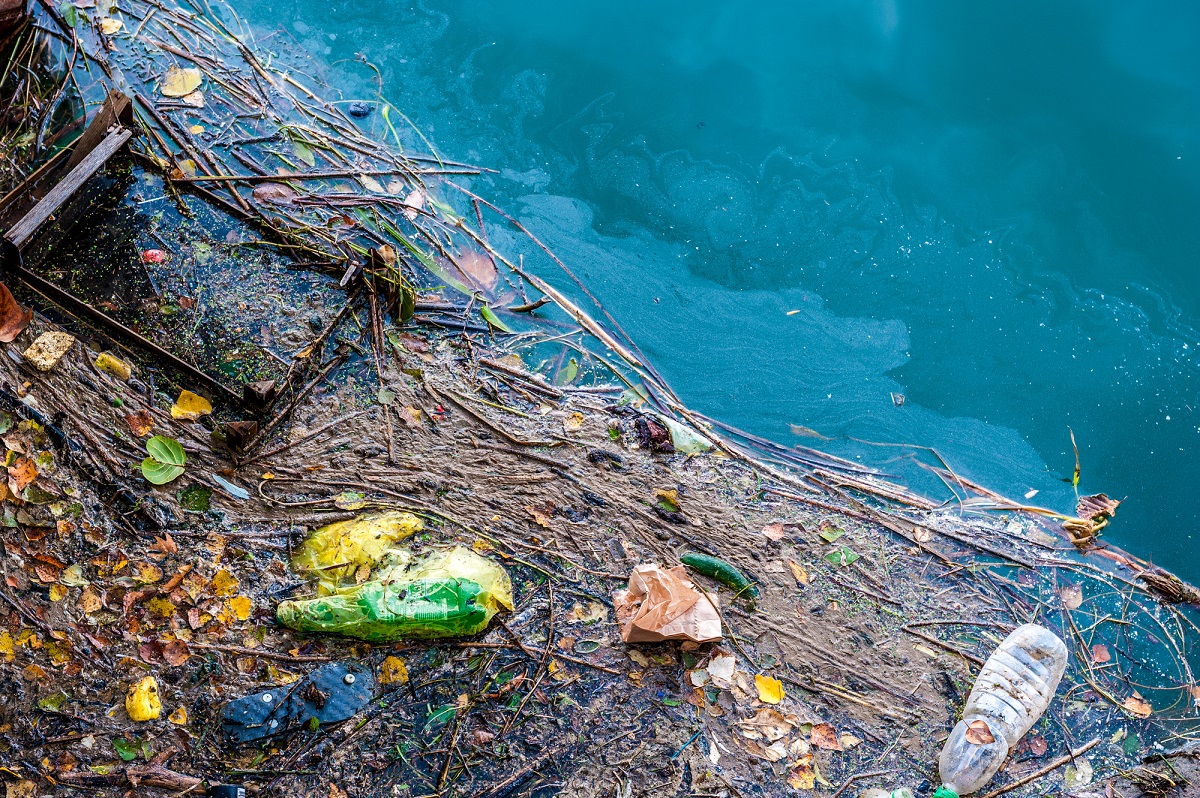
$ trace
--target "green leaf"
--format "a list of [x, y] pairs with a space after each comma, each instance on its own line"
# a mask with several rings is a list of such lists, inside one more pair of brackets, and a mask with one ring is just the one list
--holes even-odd
[[669, 707], [677, 707], [681, 705], [679, 699], [671, 698], [662, 698], [662, 704]]
[[337, 495], [334, 499], [335, 506], [344, 510], [355, 510], [360, 509], [366, 505], [364, 493], [347, 490]]
[[378, 392], [377, 397], [377, 401], [382, 405], [390, 405], [394, 403], [395, 399], [395, 392], [389, 388], [385, 387], [381, 387]]
[[57, 500], [58, 496], [50, 493], [35, 483], [30, 483], [21, 493], [21, 498], [25, 501], [35, 505], [44, 505], [49, 504]]
[[142, 741], [135, 737], [132, 741], [121, 738], [113, 739], [112, 742], [114, 748], [122, 760], [128, 762], [134, 760], [138, 755], [142, 748]]
[[73, 28], [77, 26], [79, 18], [78, 13], [74, 5], [69, 0], [65, 0], [59, 7], [59, 11], [67, 25]]
[[312, 716], [307, 723], [308, 730], [311, 732], [317, 732], [320, 727], [320, 721], [316, 716]]
[[845, 534], [845, 531], [836, 527], [833, 527], [823, 530], [819, 533], [821, 538], [827, 543], [832, 543]]
[[484, 320], [493, 328], [502, 332], [509, 333], [513, 333], [512, 329], [499, 319], [487, 304], [481, 306], [480, 313]]
[[574, 652], [583, 654], [592, 653], [596, 651], [600, 648], [601, 644], [598, 640], [582, 640], [577, 642], [574, 648]]
[[1139, 737], [1136, 734], [1130, 733], [1125, 739], [1122, 747], [1124, 752], [1128, 756], [1133, 756], [1139, 751], [1141, 744]]
[[416, 293], [412, 286], [406, 280], [402, 282], [400, 289], [400, 322], [409, 322], [415, 313]]
[[179, 496], [180, 503], [184, 510], [201, 513], [210, 510], [210, 499], [213, 492], [212, 488], [198, 484], [194, 484], [180, 491]]
[[57, 712], [62, 708], [68, 697], [65, 692], [60, 690], [52, 694], [41, 698], [37, 703], [38, 708], [50, 712]]
[[555, 385], [563, 386], [572, 384], [578, 376], [579, 368], [578, 362], [573, 356], [556, 374], [553, 381]]
[[311, 148], [305, 143], [299, 139], [294, 138], [291, 143], [296, 156], [308, 166], [315, 167], [315, 156]]
[[425, 726], [427, 730], [443, 725], [453, 718], [457, 710], [456, 704], [445, 704], [430, 713], [427, 719]]
[[851, 564], [861, 557], [859, 555], [846, 547], [842, 547], [825, 555], [825, 559], [832, 564], [836, 566], [846, 566]]
[[184, 473], [186, 454], [178, 441], [165, 436], [155, 435], [146, 441], [145, 446], [149, 455], [140, 466], [144, 477], [153, 484], [160, 485], [169, 483]]

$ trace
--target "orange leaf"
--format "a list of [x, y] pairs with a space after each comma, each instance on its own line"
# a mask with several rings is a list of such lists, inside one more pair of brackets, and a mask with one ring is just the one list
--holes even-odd
[[837, 732], [831, 724], [822, 722], [814, 725], [810, 734], [810, 742], [816, 747], [828, 750], [839, 751], [843, 750]]
[[148, 411], [143, 410], [132, 414], [126, 415], [125, 419], [131, 430], [138, 437], [149, 435], [153, 428], [153, 419]]
[[1131, 696], [1126, 699], [1122, 705], [1128, 712], [1138, 718], [1147, 718], [1152, 714], [1153, 710], [1150, 704], [1135, 690]]
[[1093, 663], [1098, 664], [1109, 662], [1111, 659], [1111, 655], [1107, 647], [1102, 644], [1096, 644], [1091, 647], [1091, 652]]
[[30, 458], [24, 457], [18, 457], [12, 466], [8, 466], [8, 474], [10, 478], [14, 480], [17, 492], [22, 491], [37, 478], [38, 472], [35, 464]]

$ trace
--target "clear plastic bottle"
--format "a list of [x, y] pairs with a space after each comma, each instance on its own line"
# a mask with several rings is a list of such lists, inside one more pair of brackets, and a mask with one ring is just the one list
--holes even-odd
[[939, 798], [950, 798], [976, 792], [990, 780], [1005, 760], [1011, 747], [1027, 732], [1046, 710], [1066, 667], [1068, 654], [1065, 644], [1050, 630], [1034, 624], [1026, 624], [1013, 631], [987, 660], [979, 674], [965, 706], [962, 720], [954, 727], [940, 755], [939, 768], [942, 786], [935, 795]]
[[858, 798], [914, 798], [912, 791], [906, 787], [902, 787], [891, 791], [884, 789], [875, 788], [859, 793]]

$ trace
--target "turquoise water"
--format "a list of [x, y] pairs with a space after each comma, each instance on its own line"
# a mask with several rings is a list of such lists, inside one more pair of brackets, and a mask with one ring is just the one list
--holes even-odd
[[[789, 431], [795, 423], [832, 438], [820, 445], [935, 489], [899, 448], [870, 447], [850, 439], [932, 445], [959, 471], [1012, 496], [1066, 510], [1072, 507], [1070, 426], [1080, 445], [1083, 491], [1128, 497], [1106, 537], [1200, 581], [1200, 561], [1191, 556], [1197, 512], [1192, 490], [1200, 464], [1200, 408], [1195, 356], [1200, 337], [1200, 6], [1193, 2], [843, 2], [543, 2], [331, 0], [245, 0], [236, 7], [257, 26], [262, 47], [298, 45], [313, 54], [312, 76], [349, 100], [373, 99], [377, 82], [446, 155], [501, 170], [473, 187], [513, 212], [558, 251], [644, 349], [685, 401], [710, 415], [782, 442], [813, 444]], [[386, 133], [377, 114], [363, 123]]]

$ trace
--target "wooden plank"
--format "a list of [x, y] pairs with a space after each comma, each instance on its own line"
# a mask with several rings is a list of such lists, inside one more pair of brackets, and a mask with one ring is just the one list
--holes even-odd
[[104, 140], [110, 128], [119, 126], [132, 127], [132, 104], [129, 98], [120, 91], [112, 90], [108, 94], [102, 106], [93, 118], [81, 136], [74, 144], [71, 157], [66, 167], [69, 171], [77, 165]]
[[103, 166], [131, 137], [132, 132], [125, 128], [117, 128], [108, 134], [102, 142], [97, 146], [22, 218], [14, 224], [4, 236], [7, 249], [20, 253], [39, 228]]

